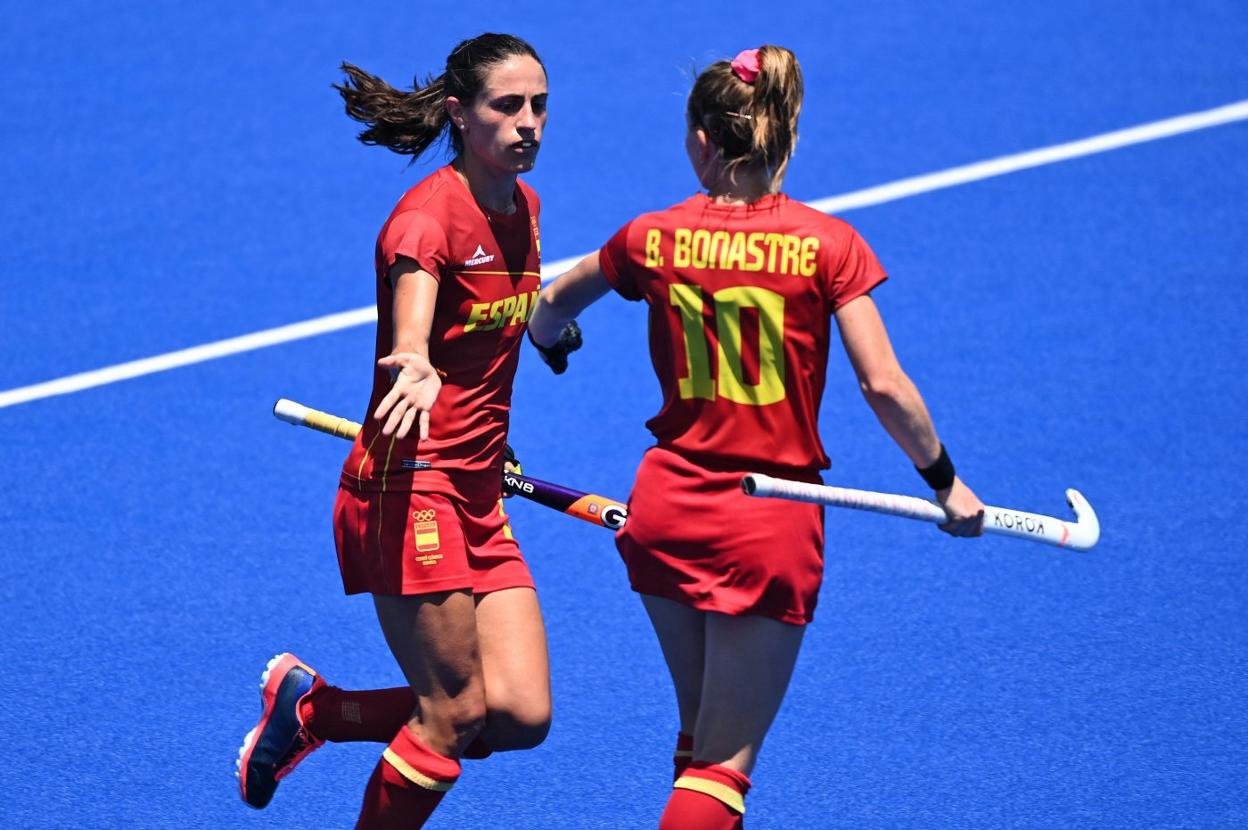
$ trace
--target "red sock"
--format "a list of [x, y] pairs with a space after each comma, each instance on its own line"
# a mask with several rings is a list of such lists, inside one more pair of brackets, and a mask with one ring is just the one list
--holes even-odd
[[316, 690], [300, 703], [300, 715], [308, 731], [317, 738], [332, 742], [373, 742], [388, 743], [409, 720], [416, 705], [416, 699], [410, 687], [360, 691], [349, 691], [326, 685]]
[[423, 826], [446, 792], [454, 785], [460, 773], [460, 764], [454, 759], [440, 755], [422, 743], [409, 727], [404, 726], [388, 745], [367, 786], [356, 830], [414, 830]]
[[659, 830], [739, 830], [743, 827], [744, 797], [751, 785], [749, 778], [740, 772], [722, 766], [694, 760], [677, 781], [660, 821]]
[[[416, 705], [416, 698], [409, 687], [374, 690], [350, 691], [327, 685], [319, 688], [300, 703], [300, 715], [306, 728], [317, 738], [331, 742], [374, 742], [387, 743], [409, 720]], [[479, 736], [464, 751], [461, 757], [476, 760], [488, 758], [494, 750]]]
[[676, 748], [673, 757], [674, 770], [673, 781], [678, 780], [688, 767], [693, 758], [693, 736], [679, 731], [677, 738]]

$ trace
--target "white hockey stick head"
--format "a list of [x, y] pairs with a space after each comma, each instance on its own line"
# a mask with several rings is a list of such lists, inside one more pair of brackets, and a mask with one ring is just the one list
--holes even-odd
[[[943, 507], [928, 500], [910, 496], [837, 487], [775, 478], [754, 472], [742, 478], [742, 487], [746, 494], [761, 497], [776, 497], [859, 510], [864, 510], [940, 524], [948, 520]], [[983, 532], [1013, 537], [1084, 552], [1097, 544], [1100, 534], [1100, 523], [1094, 510], [1080, 492], [1072, 488], [1066, 491], [1067, 501], [1077, 517], [1073, 522], [1056, 517], [985, 505]]]
[[1087, 500], [1078, 490], [1071, 488], [1066, 491], [1066, 496], [1068, 503], [1075, 513], [1077, 522], [1072, 523], [1068, 522], [1062, 523], [1069, 529], [1069, 535], [1063, 546], [1078, 550], [1087, 550], [1093, 547], [1098, 542], [1100, 535], [1100, 524], [1097, 515]]

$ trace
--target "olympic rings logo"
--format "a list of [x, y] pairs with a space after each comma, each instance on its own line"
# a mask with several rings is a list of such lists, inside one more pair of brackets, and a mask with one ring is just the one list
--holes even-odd
[[427, 509], [413, 512], [412, 516], [415, 521], [432, 521], [435, 519], [436, 513], [434, 509]]

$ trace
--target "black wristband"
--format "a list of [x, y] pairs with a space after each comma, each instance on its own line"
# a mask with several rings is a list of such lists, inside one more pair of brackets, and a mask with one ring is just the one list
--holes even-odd
[[952, 486], [956, 475], [954, 466], [943, 444], [942, 443], [939, 457], [928, 467], [916, 469], [920, 475], [932, 490], [937, 491], [947, 489]]

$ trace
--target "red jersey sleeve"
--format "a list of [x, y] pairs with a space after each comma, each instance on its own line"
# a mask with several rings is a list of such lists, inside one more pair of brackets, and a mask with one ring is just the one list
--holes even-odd
[[631, 263], [628, 246], [628, 239], [633, 223], [631, 222], [620, 229], [601, 249], [599, 255], [599, 262], [601, 270], [611, 287], [624, 298], [631, 301], [641, 301], [643, 295], [636, 281]]
[[435, 218], [421, 210], [409, 210], [396, 215], [388, 225], [381, 241], [381, 251], [387, 273], [394, 264], [398, 256], [405, 256], [415, 261], [418, 266], [440, 282], [449, 259], [449, 245], [445, 230]]
[[853, 299], [868, 293], [887, 278], [887, 274], [866, 241], [853, 229], [847, 226], [847, 238], [841, 258], [827, 272], [826, 295], [834, 312]]

